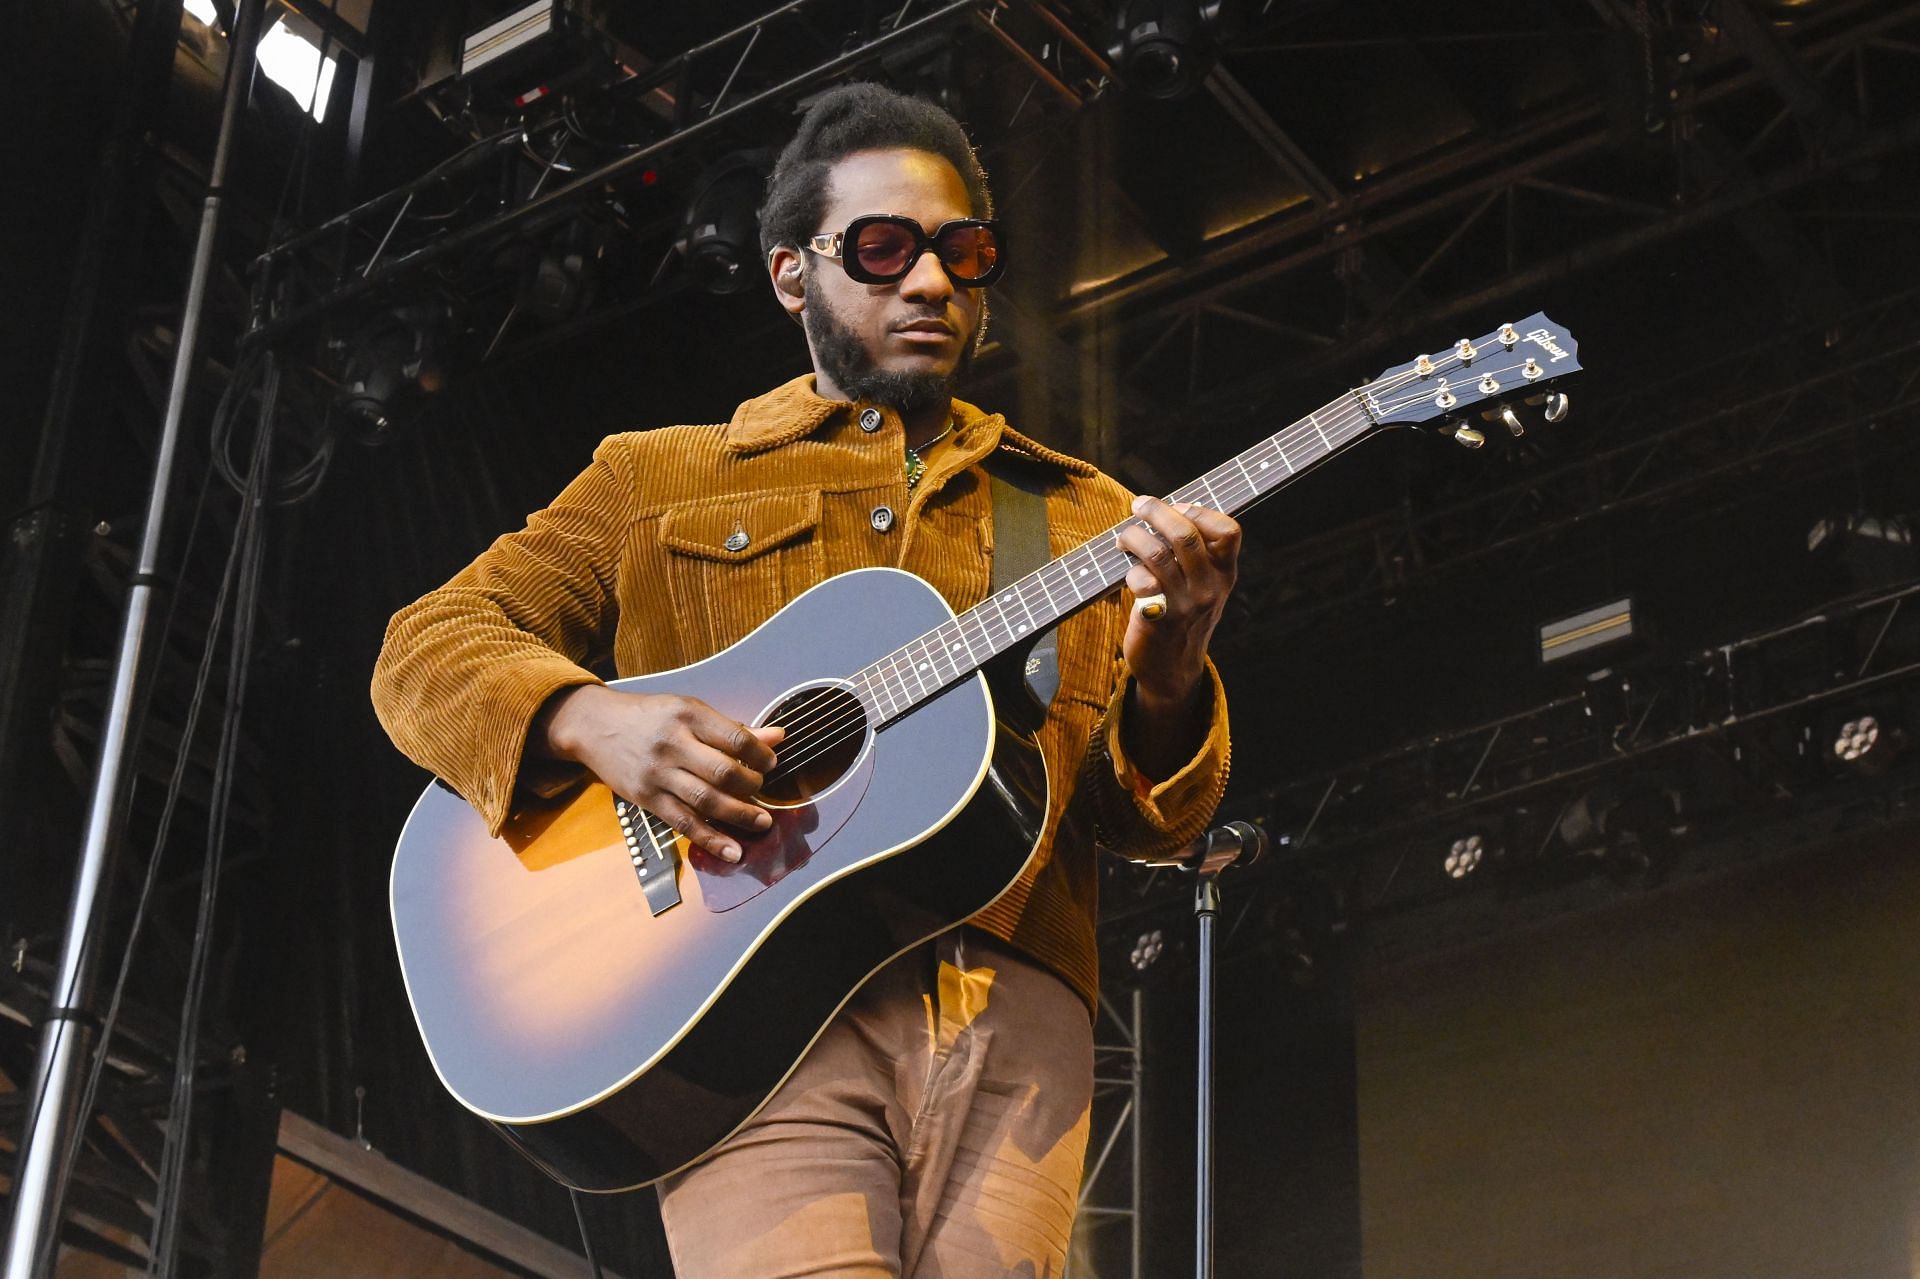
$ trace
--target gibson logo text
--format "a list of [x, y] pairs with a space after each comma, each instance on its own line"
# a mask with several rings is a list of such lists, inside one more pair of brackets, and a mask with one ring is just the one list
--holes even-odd
[[1550, 357], [1549, 362], [1556, 362], [1570, 357], [1570, 353], [1559, 345], [1551, 331], [1544, 328], [1538, 328], [1530, 331], [1525, 335], [1526, 339], [1539, 345]]

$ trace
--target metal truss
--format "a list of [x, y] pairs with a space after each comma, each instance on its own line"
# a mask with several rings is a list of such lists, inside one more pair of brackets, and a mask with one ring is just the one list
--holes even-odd
[[[1153, 406], [1126, 433], [1132, 441], [1168, 440], [1202, 421], [1218, 426], [1265, 415], [1274, 393], [1398, 343], [1426, 337], [1440, 320], [1475, 312], [1716, 221], [1758, 210], [1771, 224], [1750, 234], [1769, 255], [1793, 240], [1769, 205], [1829, 175], [1920, 144], [1920, 117], [1891, 110], [1887, 86], [1910, 79], [1920, 50], [1920, 3], [1834, 5], [1789, 39], [1745, 16], [1721, 28], [1710, 46], [1675, 63], [1667, 111], [1658, 122], [1669, 162], [1617, 164], [1623, 145], [1608, 102], [1597, 95], [1451, 145], [1369, 182], [1342, 186], [1314, 163], [1226, 69], [1216, 71], [1207, 88], [1306, 199], [1263, 220], [1070, 299], [1052, 313], [1064, 333], [1098, 339], [1115, 351], [1130, 397]], [[1340, 329], [1328, 325], [1325, 288], [1302, 287], [1321, 273], [1350, 297], [1350, 321]], [[1738, 137], [1719, 121], [1770, 96], [1778, 107]], [[1414, 262], [1364, 286], [1371, 252], [1406, 252]], [[1815, 305], [1836, 305], [1831, 281], [1801, 281]], [[1787, 260], [1780, 270], [1807, 271]]]
[[[167, 1134], [176, 1029], [172, 1015], [129, 1004], [122, 1006], [92, 1108], [79, 1133], [60, 1238], [63, 1244], [135, 1270], [145, 1270]], [[219, 1042], [204, 1035], [196, 1083], [204, 1099], [178, 1218], [179, 1252], [186, 1273], [239, 1279], [257, 1273], [279, 1108], [237, 1044]], [[21, 944], [0, 970], [0, 1072], [17, 1090], [0, 1093], [0, 1129], [8, 1159], [17, 1151], [16, 1136], [26, 1124], [37, 1027], [45, 1013], [53, 969]], [[10, 1207], [9, 1196], [0, 1193], [0, 1207]]]
[[[1141, 1118], [1144, 1091], [1141, 990], [1103, 990], [1094, 1051], [1094, 1091], [1090, 1132], [1099, 1146], [1084, 1174], [1079, 1195], [1074, 1242], [1070, 1248], [1066, 1279], [1113, 1279], [1121, 1275], [1140, 1279], [1143, 1264], [1142, 1195], [1145, 1173]], [[1121, 1226], [1125, 1226], [1124, 1265], [1116, 1257]], [[1124, 1179], [1124, 1202], [1113, 1202], [1114, 1183]]]
[[[1456, 940], [1660, 885], [1669, 879], [1776, 857], [1848, 829], [1912, 824], [1920, 812], [1920, 756], [1906, 750], [1903, 729], [1920, 717], [1920, 579], [1899, 586], [1836, 598], [1790, 623], [1662, 661], [1645, 661], [1497, 719], [1412, 740], [1385, 752], [1281, 783], [1243, 801], [1274, 836], [1278, 853], [1241, 876], [1224, 944], [1278, 942], [1310, 969], [1316, 947], [1358, 923], [1386, 950], [1450, 936]], [[1185, 883], [1110, 863], [1102, 889], [1102, 954], [1116, 955], [1145, 930], [1174, 927], [1188, 902]], [[1840, 763], [1832, 748], [1839, 726], [1870, 712], [1882, 721], [1881, 759], [1861, 766]], [[1484, 860], [1456, 878], [1442, 866], [1452, 840], [1479, 836]]]
[[1418, 513], [1387, 510], [1285, 547], [1285, 567], [1246, 576], [1247, 622], [1222, 639], [1228, 652], [1261, 650], [1295, 633], [1326, 625], [1331, 614], [1464, 571], [1524, 567], [1562, 546], [1567, 539], [1684, 498], [1700, 506], [1733, 500], [1777, 482], [1801, 483], [1826, 472], [1860, 465], [1860, 451], [1892, 461], [1920, 447], [1920, 378], [1913, 355], [1920, 350], [1920, 291], [1906, 291], [1845, 315], [1655, 378], [1625, 381], [1625, 390], [1593, 399], [1577, 394], [1580, 439], [1612, 442], [1574, 451], [1571, 457], [1519, 441], [1518, 478], [1476, 490]]
[[[279, 317], [248, 334], [247, 346], [268, 344], [304, 330], [322, 317], [480, 248], [554, 224], [582, 206], [617, 201], [621, 187], [673, 154], [718, 135], [756, 113], [796, 100], [833, 79], [883, 59], [936, 51], [964, 27], [981, 33], [1033, 78], [1027, 96], [1041, 86], [1073, 108], [1103, 90], [1109, 70], [1106, 61], [1041, 0], [951, 0], [938, 4], [903, 3], [888, 18], [849, 34], [812, 25], [832, 0], [794, 0], [604, 90], [605, 105], [640, 105], [645, 136], [617, 142], [618, 157], [587, 169], [561, 162], [563, 149], [577, 133], [564, 119], [546, 155], [535, 154], [529, 143], [542, 128], [536, 115], [503, 117], [456, 155], [411, 181], [267, 249], [255, 269], [299, 282], [293, 302]], [[529, 159], [536, 170], [500, 208], [449, 229], [444, 218], [422, 219], [414, 207], [440, 188], [500, 162], [518, 165]], [[785, 30], [791, 39], [762, 38]]]

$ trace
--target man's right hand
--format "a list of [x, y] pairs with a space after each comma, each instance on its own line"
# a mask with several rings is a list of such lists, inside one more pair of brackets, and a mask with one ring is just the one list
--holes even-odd
[[741, 858], [740, 845], [716, 823], [754, 832], [771, 827], [771, 813], [750, 801], [777, 760], [773, 750], [785, 733], [778, 727], [752, 728], [725, 716], [701, 700], [678, 696], [624, 693], [598, 684], [564, 689], [548, 701], [533, 724], [529, 743], [539, 754], [580, 763], [618, 795], [662, 819], [705, 851], [731, 862]]

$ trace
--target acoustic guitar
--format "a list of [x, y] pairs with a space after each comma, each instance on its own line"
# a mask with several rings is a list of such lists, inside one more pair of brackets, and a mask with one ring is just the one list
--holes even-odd
[[[778, 764], [758, 799], [776, 815], [769, 832], [741, 836], [742, 860], [731, 865], [690, 847], [662, 823], [595, 784], [513, 818], [500, 838], [445, 785], [429, 785], [405, 824], [391, 874], [391, 909], [405, 985], [433, 1066], [449, 1091], [556, 1179], [588, 1192], [634, 1189], [683, 1169], [730, 1135], [764, 1103], [855, 989], [895, 956], [982, 910], [1015, 882], [1038, 840], [1050, 783], [1031, 733], [989, 681], [1050, 625], [1119, 585], [1133, 561], [1116, 543], [1117, 525], [956, 616], [929, 584], [902, 570], [848, 571], [806, 591], [737, 643], [692, 666], [614, 681], [621, 691], [692, 696], [745, 723], [786, 727]], [[1549, 384], [1579, 367], [1574, 339], [1541, 314], [1388, 370], [1206, 473], [1168, 498], [1237, 513], [1381, 428], [1440, 423], [1459, 442], [1477, 448], [1488, 431], [1524, 430], [1515, 400], [1561, 417], [1567, 400]]]

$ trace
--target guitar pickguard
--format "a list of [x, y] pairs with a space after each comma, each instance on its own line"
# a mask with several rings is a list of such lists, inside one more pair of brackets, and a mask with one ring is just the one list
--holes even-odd
[[690, 848], [686, 861], [701, 881], [701, 897], [709, 911], [726, 911], [752, 899], [804, 864], [840, 832], [865, 797], [872, 778], [874, 753], [868, 749], [833, 788], [807, 804], [771, 809], [775, 823], [764, 833], [733, 832], [743, 852], [739, 863], [729, 863], [699, 848]]

